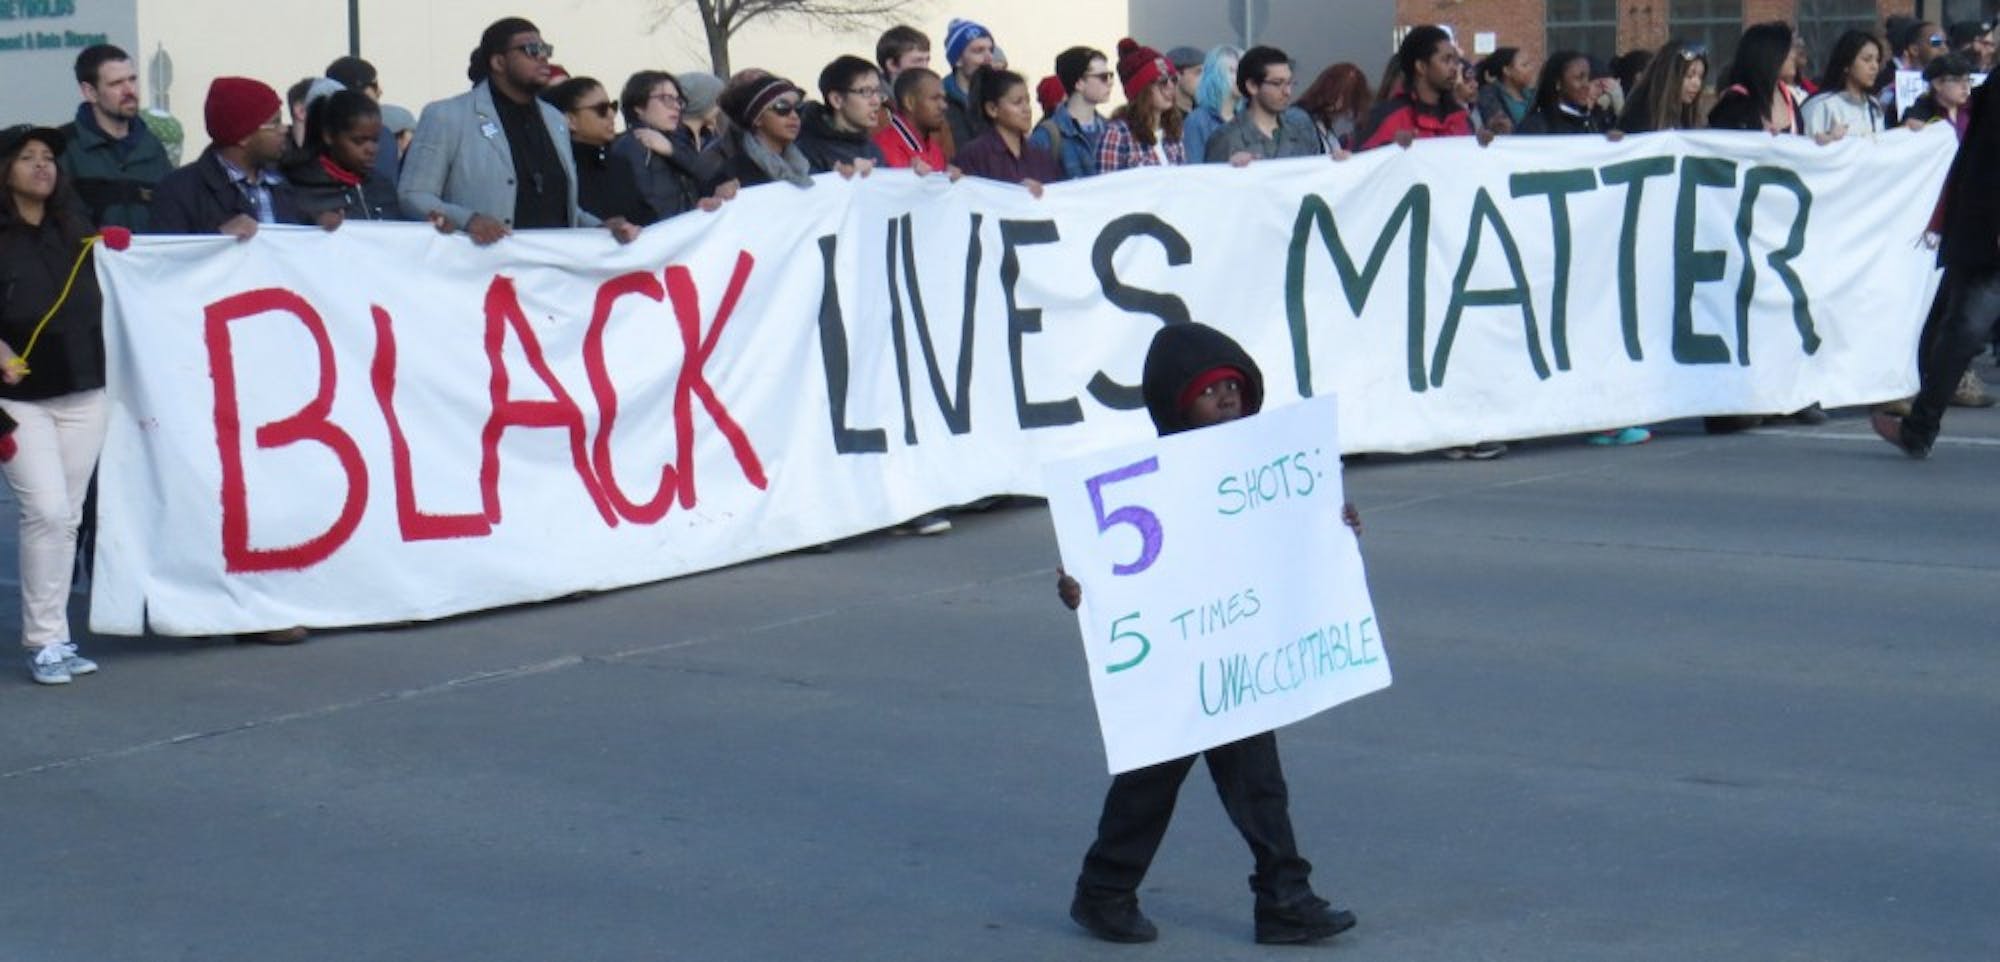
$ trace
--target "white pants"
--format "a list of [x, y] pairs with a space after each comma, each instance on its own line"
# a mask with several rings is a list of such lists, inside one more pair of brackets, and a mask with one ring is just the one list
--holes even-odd
[[104, 440], [107, 415], [106, 393], [100, 388], [37, 401], [0, 400], [0, 407], [19, 424], [12, 434], [19, 450], [0, 467], [20, 506], [20, 576], [23, 604], [22, 643], [31, 650], [70, 641], [67, 612], [77, 546], [77, 536], [89, 482]]

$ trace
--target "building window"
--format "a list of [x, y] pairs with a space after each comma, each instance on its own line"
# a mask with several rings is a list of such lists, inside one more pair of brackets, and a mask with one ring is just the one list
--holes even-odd
[[1546, 53], [1566, 50], [1582, 51], [1608, 61], [1619, 53], [1617, 46], [1617, 0], [1548, 0], [1546, 7]]
[[1719, 88], [1734, 54], [1744, 28], [1744, 5], [1742, 0], [1671, 0], [1669, 8], [1669, 35], [1671, 39], [1705, 46], [1708, 52], [1710, 88]]
[[[1859, 30], [1881, 37], [1883, 28], [1883, 18], [1875, 0], [1801, 0], [1798, 9], [1797, 29], [1807, 45], [1811, 60], [1808, 66], [1811, 78], [1816, 82], [1839, 36], [1850, 30]], [[1886, 51], [1884, 67], [1888, 66], [1886, 58], [1895, 52]]]

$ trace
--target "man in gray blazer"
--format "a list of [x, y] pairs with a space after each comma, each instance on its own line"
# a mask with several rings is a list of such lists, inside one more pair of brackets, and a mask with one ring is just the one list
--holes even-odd
[[544, 42], [536, 26], [523, 18], [505, 18], [488, 26], [471, 58], [467, 76], [475, 84], [469, 92], [425, 106], [403, 164], [397, 192], [406, 215], [429, 220], [442, 232], [465, 231], [477, 245], [492, 244], [517, 229], [605, 226], [623, 244], [637, 237], [639, 228], [618, 217], [605, 222], [578, 208], [576, 178], [568, 128], [561, 113], [535, 96], [549, 82], [551, 45]]

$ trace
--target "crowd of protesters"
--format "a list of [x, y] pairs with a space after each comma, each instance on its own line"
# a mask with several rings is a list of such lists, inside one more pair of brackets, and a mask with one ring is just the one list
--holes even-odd
[[[1140, 167], [1332, 157], [1443, 136], [1598, 135], [1700, 128], [1754, 131], [1832, 142], [1905, 125], [1948, 124], [1965, 143], [1934, 224], [1949, 271], [1923, 335], [1923, 393], [1877, 414], [1876, 429], [1911, 453], [1927, 452], [1944, 404], [1993, 404], [1963, 361], [1992, 340], [1990, 271], [1993, 190], [1963, 186], [1989, 175], [1991, 111], [1983, 121], [1971, 80], [1994, 65], [1993, 23], [1939, 25], [1892, 17], [1881, 33], [1850, 31], [1831, 40], [1823, 68], [1813, 69], [1808, 45], [1782, 22], [1749, 26], [1729, 63], [1714, 63], [1703, 44], [1673, 40], [1654, 51], [1553, 51], [1541, 60], [1510, 46], [1468, 64], [1448, 29], [1414, 26], [1379, 72], [1346, 62], [1309, 74], [1274, 46], [1154, 49], [1133, 39], [1063, 50], [1039, 82], [1009, 70], [991, 31], [971, 19], [951, 20], [937, 48], [923, 31], [902, 25], [882, 33], [872, 57], [840, 56], [818, 72], [811, 91], [768, 70], [744, 70], [725, 80], [703, 71], [640, 70], [620, 81], [571, 74], [554, 64], [555, 47], [530, 20], [505, 17], [485, 29], [467, 60], [468, 90], [424, 107], [420, 119], [382, 101], [382, 80], [369, 62], [347, 56], [280, 92], [256, 78], [215, 79], [202, 106], [209, 146], [180, 168], [140, 117], [136, 70], [128, 53], [108, 44], [85, 49], [74, 63], [81, 104], [61, 128], [19, 124], [0, 133], [8, 187], [0, 201], [0, 245], [8, 270], [0, 320], [0, 465], [22, 508], [23, 633], [38, 681], [57, 684], [96, 668], [76, 652], [64, 613], [105, 413], [100, 307], [87, 240], [105, 230], [249, 237], [266, 224], [316, 225], [334, 231], [349, 221], [417, 221], [488, 246], [520, 229], [597, 228], [627, 243], [648, 225], [725, 205], [744, 187], [778, 183], [809, 190], [817, 173], [864, 176], [877, 167], [1014, 182], [1039, 195], [1042, 185]], [[1897, 70], [1922, 71], [1924, 95], [1900, 111], [1892, 87]], [[1622, 445], [1648, 441], [1644, 427], [1590, 435], [1591, 444]], [[1497, 441], [1445, 451], [1450, 458], [1490, 459], [1507, 449]], [[927, 514], [898, 530], [929, 535], [950, 529], [947, 517]], [[1764, 418], [1709, 418], [1710, 431], [1740, 430]], [[306, 637], [296, 629], [251, 639], [288, 643]], [[1817, 405], [1785, 417], [1824, 420]]]
[[[883, 33], [872, 58], [840, 56], [817, 73], [813, 93], [768, 70], [747, 70], [728, 78], [647, 68], [612, 83], [556, 68], [553, 45], [531, 21], [507, 17], [487, 27], [467, 61], [468, 90], [426, 106], [417, 120], [384, 103], [375, 67], [350, 56], [280, 92], [255, 78], [219, 77], [202, 109], [210, 146], [180, 168], [140, 118], [132, 58], [112, 45], [87, 48], [74, 63], [82, 104], [62, 128], [21, 125], [0, 132], [7, 187], [0, 195], [0, 467], [20, 506], [22, 632], [34, 681], [57, 686], [99, 669], [74, 645], [66, 612], [90, 487], [107, 420], [100, 294], [89, 261], [92, 242], [125, 231], [250, 237], [267, 224], [341, 229], [348, 221], [414, 221], [491, 246], [519, 230], [590, 227], [629, 243], [648, 225], [725, 205], [747, 186], [811, 189], [816, 173], [865, 176], [878, 167], [1014, 182], [1039, 196], [1042, 185], [1141, 167], [1328, 157], [1440, 137], [1619, 135], [1702, 128], [1807, 137], [1824, 144], [1904, 125], [1948, 124], [1962, 143], [1931, 225], [1946, 275], [1918, 346], [1921, 391], [1910, 403], [1873, 412], [1874, 430], [1914, 458], [1928, 455], [1946, 404], [1991, 405], [1968, 368], [2000, 314], [2000, 95], [1970, 82], [1994, 65], [1993, 27], [1891, 20], [1882, 34], [1852, 30], [1832, 40], [1823, 69], [1812, 71], [1806, 44], [1783, 22], [1748, 27], [1729, 64], [1713, 63], [1702, 44], [1679, 41], [1605, 60], [1599, 52], [1553, 50], [1542, 61], [1509, 46], [1471, 65], [1445, 28], [1410, 28], [1373, 87], [1362, 65], [1338, 63], [1307, 77], [1274, 46], [1155, 49], [1133, 40], [1064, 49], [1038, 83], [1009, 70], [990, 30], [971, 20], [950, 21], [935, 68], [930, 37], [905, 25]], [[1316, 896], [1292, 835], [1275, 741], [1267, 734], [1205, 753], [1230, 815], [1255, 855], [1256, 931], [1260, 942], [1317, 942], [1355, 925], [1355, 916]], [[1136, 898], [1193, 757], [1118, 777], [1078, 881], [1071, 916], [1094, 936], [1125, 943], [1156, 937]], [[1146, 364], [1146, 398], [1163, 433], [1255, 413], [1262, 395], [1255, 364], [1227, 337], [1193, 324], [1158, 341]], [[1896, 70], [1922, 71], [1924, 95], [1900, 112], [1891, 88]], [[1648, 441], [1644, 427], [1592, 434], [1589, 443], [1614, 446]], [[1497, 440], [1445, 452], [1451, 458], [1490, 459], [1506, 450]], [[924, 535], [949, 530], [949, 519], [931, 514], [903, 528]], [[1708, 418], [1711, 431], [1740, 430], [1764, 418]], [[286, 644], [306, 637], [296, 628], [246, 639]], [[1082, 589], [1066, 576], [1059, 590], [1073, 608]], [[1823, 421], [1818, 405], [1785, 416]]]

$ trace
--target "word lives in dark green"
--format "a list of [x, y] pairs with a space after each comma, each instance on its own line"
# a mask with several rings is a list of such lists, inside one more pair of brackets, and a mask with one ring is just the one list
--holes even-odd
[[[1511, 199], [1541, 198], [1551, 219], [1547, 352], [1520, 246], [1500, 206], [1485, 187], [1478, 189], [1467, 213], [1465, 239], [1441, 322], [1432, 341], [1426, 297], [1434, 209], [1430, 185], [1417, 183], [1404, 192], [1358, 267], [1326, 199], [1308, 194], [1300, 204], [1289, 246], [1286, 277], [1286, 307], [1300, 395], [1313, 395], [1306, 276], [1315, 237], [1332, 262], [1350, 315], [1360, 318], [1400, 237], [1407, 268], [1406, 310], [1408, 383], [1413, 393], [1443, 387], [1462, 315], [1470, 307], [1515, 307], [1521, 318], [1526, 361], [1541, 380], [1570, 369], [1568, 320], [1574, 228], [1570, 214], [1570, 198], [1602, 189], [1623, 189], [1623, 212], [1617, 235], [1619, 318], [1625, 352], [1631, 361], [1642, 361], [1636, 249], [1647, 183], [1667, 177], [1677, 193], [1673, 222], [1672, 357], [1677, 364], [1750, 364], [1750, 309], [1760, 277], [1781, 284], [1791, 300], [1791, 317], [1805, 355], [1815, 354], [1820, 344], [1806, 290], [1791, 263], [1803, 252], [1813, 195], [1794, 171], [1757, 165], [1741, 173], [1735, 161], [1708, 157], [1655, 156], [1593, 168], [1515, 173], [1508, 179]], [[1696, 286], [1725, 279], [1726, 251], [1696, 248], [1698, 191], [1738, 189], [1734, 236], [1743, 267], [1735, 287], [1735, 348], [1721, 336], [1694, 330]], [[1758, 197], [1773, 188], [1791, 194], [1797, 205], [1783, 244], [1754, 258], [1751, 249]], [[1501, 288], [1470, 288], [1470, 279], [1490, 233], [1511, 279]]]

